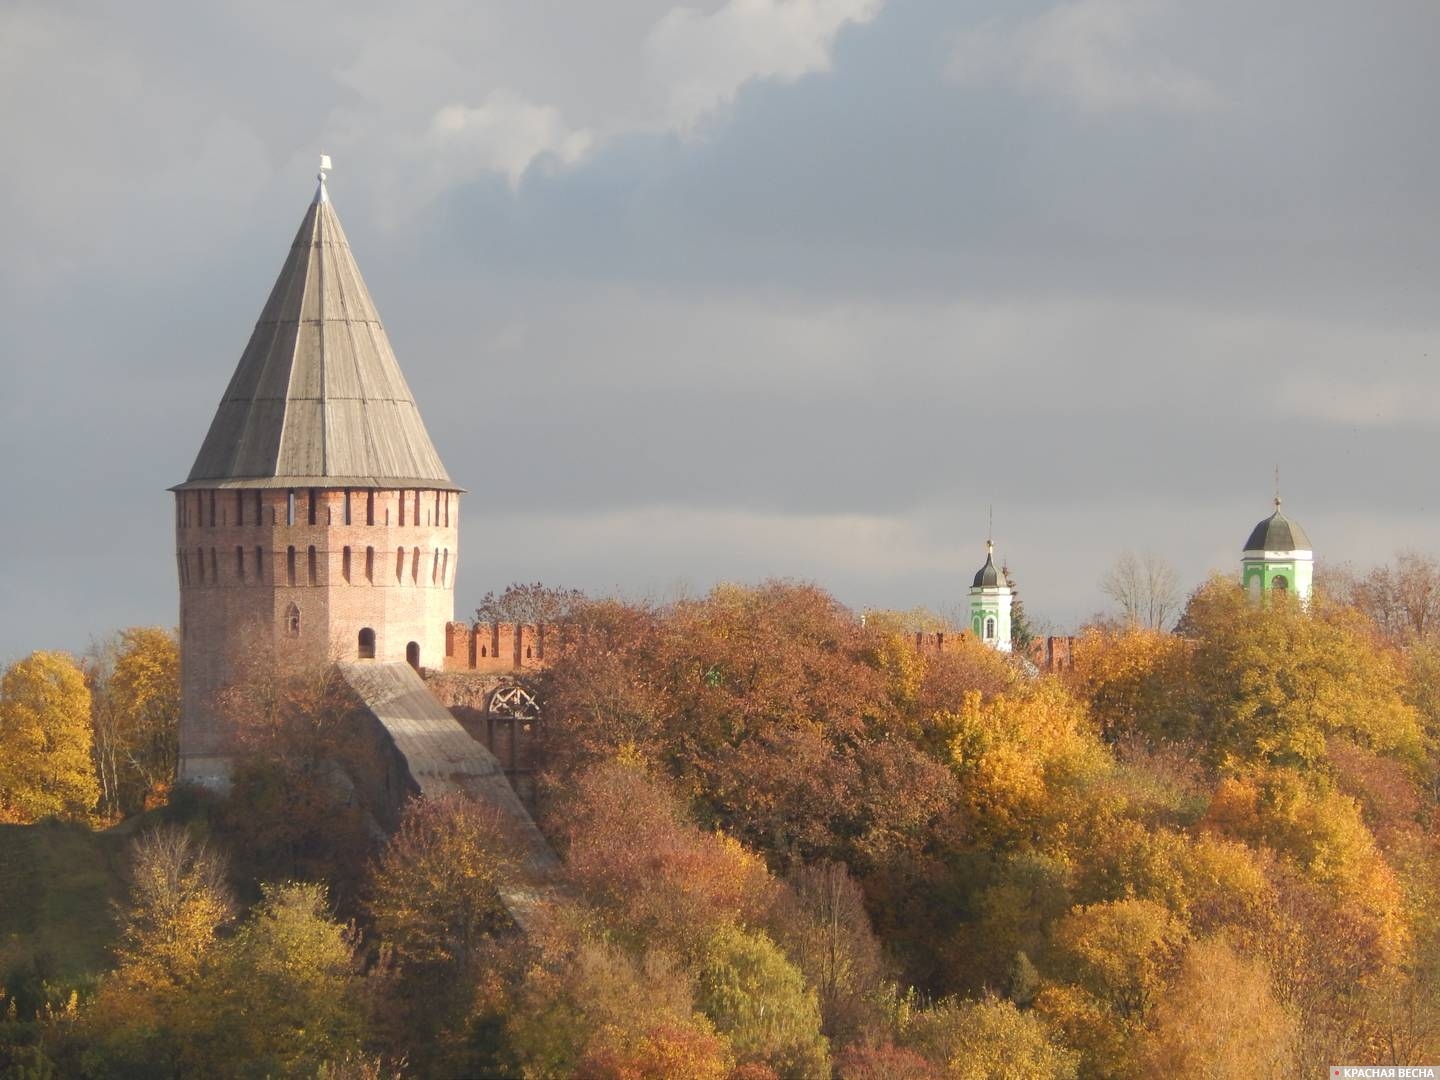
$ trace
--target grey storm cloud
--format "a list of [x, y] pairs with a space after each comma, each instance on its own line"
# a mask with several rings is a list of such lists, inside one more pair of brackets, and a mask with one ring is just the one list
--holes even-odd
[[[1422, 469], [1440, 426], [1440, 340], [1433, 298], [1440, 256], [1432, 189], [1440, 152], [1427, 130], [1440, 79], [1428, 53], [1440, 16], [1429, 3], [1389, 3], [1382, 15], [1344, 3], [1206, 4], [1103, 0], [995, 5], [917, 0], [769, 0], [763, 3], [497, 3], [417, 4], [400, 11], [333, 5], [149, 5], [121, 15], [77, 6], [13, 6], [0, 20], [0, 129], [16, 156], [0, 182], [0, 317], [6, 325], [0, 422], [7, 569], [0, 577], [0, 655], [84, 644], [124, 624], [172, 621], [175, 601], [169, 485], [183, 478], [303, 211], [316, 152], [335, 155], [334, 200], [436, 444], [467, 496], [458, 608], [516, 578], [639, 594], [782, 573], [815, 578], [852, 604], [953, 606], [979, 558], [987, 504], [1030, 608], [1064, 626], [1100, 606], [1096, 579], [1124, 548], [1160, 550], [1190, 579], [1231, 566], [1248, 527], [1266, 511], [1272, 465], [1323, 556], [1375, 563], [1403, 545], [1440, 547], [1434, 483]], [[325, 31], [328, 55], [302, 44]]]

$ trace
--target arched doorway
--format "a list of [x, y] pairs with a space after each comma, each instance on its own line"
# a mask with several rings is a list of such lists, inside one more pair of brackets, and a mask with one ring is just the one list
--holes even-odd
[[418, 671], [420, 667], [420, 645], [416, 642], [412, 641], [407, 644], [406, 651], [406, 659], [410, 666]]
[[358, 636], [358, 655], [360, 659], [373, 659], [375, 655], [376, 640], [375, 631], [371, 628], [366, 627], [361, 629]]

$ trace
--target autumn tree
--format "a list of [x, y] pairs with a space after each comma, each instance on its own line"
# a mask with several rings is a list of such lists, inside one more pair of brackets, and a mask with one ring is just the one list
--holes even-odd
[[875, 1039], [882, 1031], [887, 1010], [890, 972], [880, 945], [871, 928], [862, 890], [841, 863], [826, 862], [796, 868], [788, 877], [767, 920], [777, 940], [817, 992], [825, 1033], [834, 1046]]
[[828, 1042], [821, 1032], [821, 1022], [815, 991], [806, 985], [803, 976], [766, 934], [729, 925], [721, 927], [709, 942], [698, 980], [697, 1004], [730, 1041], [739, 1061], [768, 1064], [779, 1076], [822, 1076], [829, 1072]]
[[121, 970], [140, 985], [180, 985], [193, 978], [215, 941], [216, 932], [235, 915], [235, 903], [228, 884], [226, 862], [215, 851], [178, 826], [160, 826], [141, 835], [133, 845], [131, 876], [131, 902], [116, 952]]
[[562, 789], [569, 777], [622, 746], [629, 746], [677, 782], [704, 824], [720, 827], [752, 848], [774, 856], [777, 866], [819, 858], [840, 858], [853, 865], [886, 859], [898, 848], [919, 848], [921, 834], [942, 810], [950, 778], [905, 735], [916, 725], [892, 697], [895, 685], [856, 618], [822, 591], [811, 586], [772, 583], [756, 588], [721, 586], [704, 599], [683, 601], [661, 612], [606, 605], [602, 622], [587, 609], [574, 621], [573, 634], [583, 645], [563, 652], [540, 680], [546, 712], [544, 756], [551, 785]]
[[97, 648], [87, 673], [93, 700], [94, 755], [101, 787], [101, 811], [111, 817], [136, 813], [165, 795], [176, 772], [180, 704], [178, 643], [173, 632], [157, 627], [135, 627], [123, 631]]
[[1402, 674], [1393, 655], [1376, 648], [1364, 624], [1353, 611], [1315, 599], [1309, 609], [1279, 597], [1263, 607], [1252, 606], [1232, 581], [1216, 578], [1196, 592], [1187, 608], [1181, 627], [1191, 640], [1186, 674], [1167, 724], [1171, 735], [1194, 738], [1210, 762], [1269, 763], [1314, 767], [1323, 761], [1327, 737], [1341, 734], [1367, 747], [1418, 762], [1423, 758], [1423, 737], [1417, 712], [1404, 701]]
[[1280, 1080], [1303, 1072], [1296, 1058], [1297, 1017], [1275, 999], [1265, 964], [1239, 955], [1223, 937], [1190, 942], [1171, 988], [1155, 1007], [1152, 1026], [1144, 1037], [1139, 1057], [1145, 1074], [1159, 1076], [1252, 1076], [1260, 1080]]
[[990, 996], [977, 1001], [943, 1000], [928, 1008], [916, 1010], [902, 1020], [902, 1037], [905, 1045], [939, 1067], [939, 1075], [957, 1080], [1001, 1080], [1018, 1075], [1043, 1080], [1074, 1080], [1080, 1056], [1066, 1047], [1038, 1014], [1019, 1010], [1013, 1003]]
[[1271, 768], [1221, 780], [1204, 821], [1208, 828], [1272, 850], [1286, 857], [1308, 880], [1323, 887], [1335, 903], [1337, 915], [1343, 911], [1363, 928], [1375, 966], [1400, 959], [1409, 945], [1410, 932], [1396, 875], [1384, 858], [1353, 799], [1334, 789], [1325, 779], [1305, 775], [1293, 769]]
[[495, 810], [460, 794], [433, 799], [414, 799], [408, 804], [397, 830], [370, 868], [365, 908], [382, 952], [381, 1005], [371, 1034], [424, 1073], [455, 1075], [486, 1071], [496, 1047], [477, 1045], [477, 1031], [495, 1020], [486, 997], [496, 952], [492, 936], [512, 925], [501, 898], [500, 889], [521, 877], [517, 849]]
[[469, 967], [480, 939], [510, 924], [499, 892], [504, 881], [519, 875], [517, 852], [496, 811], [462, 795], [409, 801], [399, 827], [373, 865], [366, 907], [378, 934], [404, 962], [419, 964], [439, 963], [461, 973]]
[[1100, 583], [1101, 591], [1120, 607], [1126, 625], [1161, 630], [1167, 629], [1179, 612], [1182, 598], [1177, 574], [1171, 565], [1154, 553], [1139, 555], [1126, 550], [1102, 577]]
[[1184, 923], [1157, 901], [1126, 899], [1076, 908], [1054, 925], [1051, 967], [1061, 978], [1040, 990], [1035, 999], [1035, 1009], [1065, 1035], [1067, 1043], [1083, 1052], [1087, 1073], [1102, 1076], [1126, 1076], [1137, 1049], [1137, 1040], [1178, 966], [1188, 932]]
[[586, 602], [586, 595], [581, 590], [550, 587], [537, 582], [529, 584], [514, 583], [508, 586], [498, 595], [492, 591], [487, 592], [476, 609], [474, 618], [477, 623], [509, 623], [533, 625], [554, 625], [565, 619]]
[[84, 818], [95, 808], [100, 792], [91, 755], [92, 741], [90, 725], [91, 697], [81, 670], [67, 654], [38, 651], [10, 665], [0, 680], [0, 820], [24, 823], [50, 816]]
[[358, 1055], [362, 1047], [363, 1017], [352, 945], [346, 928], [331, 916], [323, 884], [287, 883], [263, 887], [261, 900], [231, 941], [226, 941], [195, 986], [189, 1006], [194, 1016], [184, 1057], [196, 1074], [232, 1073], [242, 1061], [245, 1075], [314, 1075], [328, 1064]]
[[1047, 679], [1026, 692], [998, 696], [987, 703], [974, 693], [968, 695], [959, 711], [943, 718], [949, 733], [950, 763], [959, 785], [959, 803], [972, 838], [1002, 849], [1041, 847], [1065, 825], [1086, 785], [1110, 770], [1114, 764], [1095, 734], [1082, 707], [1056, 683]]
[[116, 970], [103, 981], [95, 1004], [85, 1018], [80, 1034], [124, 1075], [127, 1067], [178, 1070], [184, 1045], [194, 1024], [193, 994], [219, 944], [218, 933], [235, 914], [235, 903], [227, 882], [225, 861], [214, 850], [177, 826], [163, 826], [142, 834], [132, 845], [130, 902], [122, 916]]
[[1126, 899], [1077, 908], [1055, 924], [1054, 941], [1062, 969], [1119, 1015], [1130, 1020], [1143, 1017], [1158, 999], [1172, 975], [1189, 929], [1161, 904], [1146, 900]]
[[1403, 643], [1429, 640], [1440, 626], [1440, 562], [1433, 557], [1414, 551], [1400, 551], [1392, 564], [1377, 567], [1351, 582], [1342, 599], [1347, 601], [1368, 617], [1390, 640]]
[[1106, 742], [1119, 743], [1133, 738], [1154, 739], [1161, 735], [1170, 720], [1186, 648], [1184, 640], [1172, 634], [1132, 624], [1122, 629], [1087, 628], [1073, 649], [1073, 668], [1063, 674], [1063, 681], [1088, 707]]
[[733, 921], [758, 921], [771, 904], [777, 888], [763, 861], [729, 837], [705, 831], [689, 821], [686, 809], [664, 782], [647, 776], [636, 764], [616, 761], [594, 767], [578, 777], [570, 794], [553, 812], [549, 823], [564, 849], [564, 879], [602, 915], [614, 934], [636, 947], [660, 946], [689, 961], [697, 960], [718, 928]]
[[942, 1080], [944, 1073], [942, 1067], [933, 1063], [915, 1051], [892, 1043], [853, 1044], [835, 1056], [835, 1074], [839, 1080]]
[[295, 671], [251, 672], [223, 693], [220, 706], [236, 740], [230, 788], [218, 814], [218, 830], [229, 845], [239, 877], [254, 882], [269, 880], [320, 880], [330, 885], [332, 900], [348, 911], [355, 903], [365, 862], [376, 846], [364, 792], [382, 788], [376, 746], [357, 717], [356, 699], [333, 666], [326, 665]]
[[645, 1076], [683, 1076], [714, 1080], [730, 1075], [735, 1055], [707, 1018], [696, 1012], [693, 979], [665, 953], [651, 950], [636, 956], [584, 930], [584, 910], [561, 905], [550, 912], [552, 921], [533, 938], [534, 955], [510, 1001], [504, 1025], [510, 1074], [540, 1077], [580, 1076], [618, 1079]]

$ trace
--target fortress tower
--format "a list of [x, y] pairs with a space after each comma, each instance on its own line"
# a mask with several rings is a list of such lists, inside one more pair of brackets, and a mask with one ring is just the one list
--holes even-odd
[[329, 199], [322, 171], [320, 183], [186, 481], [176, 487], [176, 553], [179, 572], [182, 704], [179, 779], [215, 784], [226, 781], [229, 739], [216, 694], [248, 673], [361, 659], [441, 665], [447, 622], [453, 619], [460, 489], [453, 484], [432, 444]]

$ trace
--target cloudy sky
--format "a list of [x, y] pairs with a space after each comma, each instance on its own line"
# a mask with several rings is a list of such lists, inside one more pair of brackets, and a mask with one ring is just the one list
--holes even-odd
[[0, 9], [0, 542], [0, 659], [41, 647], [77, 649], [121, 626], [176, 619], [170, 484], [183, 480], [311, 194], [317, 153], [334, 157], [330, 190], [436, 444], [466, 497], [457, 611], [515, 579], [656, 597], [777, 575], [818, 581], [851, 605], [954, 609], [982, 558], [987, 515], [1031, 611], [1062, 629], [1104, 606], [1096, 581], [1124, 549], [1163, 553], [1188, 583], [1232, 567], [1281, 466], [1287, 505], [1324, 557], [1370, 565], [1407, 546], [1440, 552], [1440, 483], [1430, 465], [1440, 436], [1440, 144], [1439, 8], [1430, 0], [1166, 3], [1162, 0], [972, 3], [967, 0], [453, 0], [428, 3], [7, 0]]

